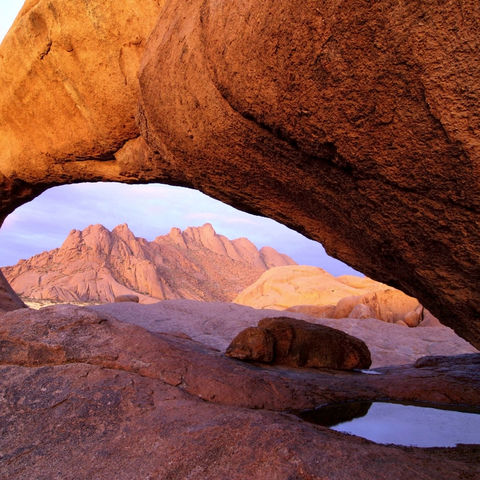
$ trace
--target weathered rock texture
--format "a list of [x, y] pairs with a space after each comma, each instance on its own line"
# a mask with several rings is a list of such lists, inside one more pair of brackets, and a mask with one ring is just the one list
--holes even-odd
[[339, 330], [287, 317], [276, 317], [261, 319], [257, 327], [249, 327], [238, 334], [227, 348], [226, 355], [232, 358], [248, 361], [253, 361], [294, 367], [315, 368], [326, 368], [342, 370], [367, 369], [371, 366], [371, 357], [368, 348], [364, 342]]
[[[156, 1], [137, 2], [33, 0], [28, 2], [0, 50], [0, 153], [1, 212], [3, 216], [50, 185], [86, 180], [158, 181], [191, 186], [245, 210], [270, 216], [323, 243], [328, 252], [371, 276], [415, 296], [443, 322], [475, 345], [480, 346], [479, 285], [480, 243], [478, 223], [480, 204], [479, 172], [480, 84], [479, 25], [480, 5], [474, 0], [407, 2], [356, 0], [352, 2], [233, 1], [167, 1], [144, 51], [144, 42], [161, 9]], [[141, 53], [139, 130], [134, 122], [138, 91], [135, 76]]]
[[101, 225], [92, 225], [82, 231], [72, 230], [61, 247], [20, 261], [17, 265], [1, 269], [17, 294], [29, 299], [47, 299], [59, 302], [71, 301], [92, 302], [112, 302], [117, 296], [134, 295], [140, 297], [142, 303], [151, 303], [163, 299], [183, 298], [210, 301], [229, 301], [240, 291], [253, 282], [267, 269], [276, 265], [294, 264], [293, 260], [270, 247], [264, 247], [259, 250], [246, 237], [231, 241], [223, 235], [218, 235], [209, 223], [199, 227], [190, 227], [182, 231], [174, 227], [167, 235], [159, 236], [152, 242], [134, 236], [125, 223], [114, 228], [111, 232]]
[[240, 332], [232, 341], [225, 351], [226, 356], [246, 361], [251, 361], [263, 363], [272, 363], [275, 357], [275, 338], [271, 332], [266, 329], [255, 327], [249, 327]]
[[186, 478], [215, 480], [228, 478], [317, 479], [339, 480], [343, 478], [427, 480], [476, 478], [479, 446], [462, 446], [452, 449], [425, 449], [385, 446], [309, 424], [281, 411], [308, 408], [325, 402], [362, 398], [372, 400], [380, 398], [403, 399], [411, 398], [448, 404], [478, 405], [480, 382], [477, 356], [443, 361], [441, 366], [405, 367], [382, 370], [382, 376], [345, 372], [334, 373], [291, 370], [286, 368], [261, 368], [226, 358], [222, 354], [191, 340], [148, 331], [87, 309], [61, 306], [37, 311], [20, 310], [3, 315], [0, 327], [2, 346], [0, 353], [0, 443], [2, 475], [17, 479], [121, 479], [144, 478], [182, 480]]
[[69, 1], [55, 0], [27, 0], [9, 33], [2, 43], [0, 53], [0, 147], [1, 155], [0, 184], [6, 195], [1, 197], [2, 210], [22, 203], [49, 185], [90, 178], [97, 180], [119, 174], [113, 155], [130, 139], [139, 137], [135, 117], [139, 86], [137, 78], [138, 68], [145, 44], [163, 4], [163, 0], [147, 0], [140, 3], [134, 0], [127, 0], [119, 3], [114, 0]]
[[[480, 235], [478, 221], [480, 207], [478, 130], [480, 126], [479, 104], [479, 32], [480, 6], [473, 2], [428, 2], [400, 4], [387, 0], [379, 2], [319, 2], [229, 2], [168, 2], [145, 52], [141, 74], [143, 133], [154, 148], [167, 147], [177, 161], [183, 161], [192, 184], [224, 200], [233, 201], [279, 219], [323, 242], [328, 251], [368, 274], [415, 295], [445, 323], [473, 341], [480, 342], [479, 291]], [[208, 162], [209, 171], [201, 169]]]
[[336, 306], [332, 316], [334, 318], [343, 318], [347, 317], [356, 318], [374, 318], [391, 323], [403, 322], [407, 325], [413, 327], [417, 326], [423, 319], [423, 308], [415, 298], [407, 296], [404, 293], [394, 289], [383, 289], [372, 292], [369, 292], [359, 296], [352, 296], [341, 299]]
[[139, 303], [139, 299], [138, 295], [130, 294], [124, 294], [126, 295], [121, 295], [117, 296], [114, 298], [114, 302], [117, 303], [130, 302]]

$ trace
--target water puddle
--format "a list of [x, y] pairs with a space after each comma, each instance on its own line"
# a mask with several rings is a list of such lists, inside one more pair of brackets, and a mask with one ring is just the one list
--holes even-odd
[[393, 444], [406, 446], [429, 447], [453, 447], [458, 444], [480, 444], [480, 411], [473, 413], [469, 411], [448, 410], [439, 408], [382, 402], [346, 402], [346, 403], [323, 406], [313, 410], [301, 412], [298, 416], [306, 421], [331, 428], [336, 431], [353, 434], [383, 444]]

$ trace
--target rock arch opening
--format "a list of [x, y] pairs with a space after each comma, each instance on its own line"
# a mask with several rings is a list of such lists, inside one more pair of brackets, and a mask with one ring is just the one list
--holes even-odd
[[[4, 266], [3, 272], [21, 296], [31, 302], [73, 302], [111, 301], [119, 294], [139, 294], [146, 303], [168, 298], [188, 298], [215, 301], [232, 301], [239, 292], [256, 280], [266, 268], [296, 263], [320, 266], [335, 275], [359, 274], [348, 266], [328, 256], [321, 245], [269, 219], [244, 213], [193, 190], [156, 184], [144, 185], [129, 185], [114, 183], [84, 183], [49, 189], [33, 201], [19, 208], [7, 218], [0, 232], [0, 265]], [[202, 277], [202, 272], [206, 272], [204, 282], [199, 278], [192, 282], [189, 277]]]

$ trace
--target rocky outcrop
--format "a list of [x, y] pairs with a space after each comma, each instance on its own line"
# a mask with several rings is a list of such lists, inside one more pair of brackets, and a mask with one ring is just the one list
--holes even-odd
[[300, 320], [287, 317], [274, 317], [260, 320], [256, 328], [252, 327], [245, 329], [236, 336], [226, 350], [226, 356], [243, 360], [304, 368], [325, 368], [342, 370], [363, 369], [368, 369], [372, 363], [370, 353], [364, 342], [339, 330], [328, 327], [317, 325]]
[[[446, 324], [479, 347], [480, 341], [478, 272], [479, 258], [479, 177], [478, 2], [390, 2], [325, 2], [179, 1], [163, 2], [29, 0], [0, 49], [0, 202], [1, 218], [51, 185], [87, 180], [160, 181], [194, 187], [240, 208], [275, 218], [324, 243], [329, 252], [368, 274], [415, 296]], [[465, 479], [478, 475], [478, 446], [423, 450], [380, 445], [303, 423], [297, 418], [263, 409], [307, 408], [331, 400], [390, 398], [479, 405], [478, 359], [429, 366], [385, 368], [380, 375], [295, 373], [283, 367], [263, 369], [237, 362], [182, 336], [164, 335], [69, 307], [32, 312], [19, 310], [1, 316], [2, 394], [0, 414], [2, 473], [9, 478], [165, 478], [306, 478]], [[140, 70], [141, 108], [138, 112], [137, 67], [151, 29], [158, 19]], [[430, 329], [408, 329], [385, 323], [382, 327], [419, 335]], [[148, 307], [134, 304], [116, 304], [121, 309]]]
[[[427, 1], [420, 5], [395, 4], [385, 0], [372, 5], [368, 2], [343, 3], [325, 2], [260, 4], [255, 2], [201, 3], [168, 2], [150, 39], [143, 61], [140, 78], [142, 101], [142, 131], [154, 149], [166, 148], [173, 157], [188, 166], [186, 173], [193, 185], [223, 200], [242, 205], [279, 219], [321, 241], [329, 252], [375, 278], [413, 294], [439, 318], [469, 339], [480, 338], [479, 295], [471, 280], [478, 277], [480, 235], [476, 219], [480, 208], [480, 190], [478, 181], [479, 151], [474, 131], [480, 124], [478, 109], [478, 26], [479, 10], [477, 5]], [[175, 32], [168, 36], [163, 34], [175, 23]], [[201, 167], [207, 163], [211, 168], [207, 173]]]
[[359, 296], [345, 297], [338, 302], [332, 315], [332, 318], [375, 318], [390, 323], [404, 322], [405, 325], [416, 328], [423, 319], [423, 308], [415, 298], [410, 297], [399, 291], [394, 289], [382, 289]]
[[[442, 2], [400, 3], [389, 0], [345, 2], [254, 2], [168, 1], [162, 9], [157, 1], [117, 3], [113, 1], [69, 2], [30, 0], [0, 49], [0, 116], [0, 176], [2, 217], [49, 186], [83, 180], [158, 181], [193, 187], [237, 207], [276, 219], [323, 243], [329, 253], [369, 275], [418, 298], [433, 314], [475, 345], [480, 345], [478, 270], [480, 259], [478, 216], [480, 207], [478, 127], [479, 8], [476, 2]], [[136, 78], [138, 59], [142, 57], [139, 73], [140, 90]], [[157, 20], [147, 46], [145, 40]]]
[[114, 0], [71, 1], [67, 4], [60, 0], [27, 0], [9, 33], [2, 42], [0, 53], [0, 148], [1, 152], [0, 184], [4, 193], [0, 200], [1, 209], [10, 211], [16, 206], [28, 200], [50, 185], [68, 182], [76, 178], [95, 181], [113, 175], [120, 177], [114, 155], [128, 140], [138, 137], [138, 129], [135, 120], [139, 88], [137, 76], [140, 60], [145, 48], [145, 44], [163, 4], [162, 0], [147, 0], [140, 3], [128, 0], [120, 5]]
[[14, 310], [20, 308], [25, 308], [26, 306], [20, 299], [13, 290], [5, 278], [3, 274], [0, 269], [0, 313]]
[[387, 288], [387, 286], [367, 278], [348, 276], [335, 277], [321, 268], [312, 266], [298, 265], [274, 267], [265, 272], [252, 284], [239, 293], [233, 302], [257, 308], [267, 308], [283, 310], [293, 306], [303, 305], [328, 306], [334, 306], [344, 297], [362, 294]]
[[274, 268], [263, 273], [257, 281], [245, 289], [234, 299], [234, 303], [260, 308], [270, 308], [301, 313], [321, 318], [374, 318], [391, 323], [399, 323], [411, 327], [418, 326], [427, 314], [417, 300], [398, 290], [365, 277], [345, 276], [335, 277], [319, 267], [294, 265]]
[[449, 404], [479, 405], [480, 383], [477, 355], [441, 366], [400, 367], [381, 370], [381, 376], [347, 372], [330, 373], [293, 370], [284, 367], [262, 368], [233, 360], [197, 342], [177, 336], [153, 332], [88, 309], [68, 306], [56, 306], [37, 311], [20, 310], [3, 315], [0, 327], [0, 370], [4, 395], [0, 412], [2, 473], [10, 478], [27, 479], [35, 478], [64, 479], [73, 476], [77, 479], [146, 478], [194, 479], [255, 478], [300, 479], [354, 477], [396, 479], [474, 478], [478, 468], [478, 446], [462, 446], [451, 449], [425, 449], [385, 446], [307, 423], [294, 416], [282, 412], [312, 407], [325, 402], [364, 398], [418, 399]]
[[125, 223], [114, 228], [111, 232], [101, 225], [92, 225], [82, 231], [72, 230], [60, 248], [37, 255], [27, 260], [21, 260], [16, 266], [3, 268], [3, 272], [17, 293], [28, 299], [47, 299], [59, 302], [108, 302], [122, 296], [135, 296], [145, 303], [151, 303], [163, 299], [186, 298], [210, 301], [229, 301], [241, 290], [257, 279], [260, 274], [271, 266], [295, 263], [292, 259], [268, 247], [259, 250], [246, 238], [231, 240], [222, 235], [218, 235], [210, 224], [199, 227], [190, 227], [183, 231], [175, 227], [166, 235], [158, 237], [152, 242], [134, 236]]

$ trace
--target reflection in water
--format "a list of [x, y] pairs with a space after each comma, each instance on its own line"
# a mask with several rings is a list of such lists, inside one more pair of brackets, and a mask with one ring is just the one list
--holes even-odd
[[347, 422], [356, 418], [365, 416], [368, 412], [372, 402], [360, 402], [349, 402], [327, 405], [311, 410], [307, 410], [299, 413], [298, 416], [307, 422], [328, 427], [332, 427], [340, 423]]
[[452, 447], [458, 444], [480, 444], [480, 414], [426, 407], [379, 402], [349, 402], [341, 404], [330, 405], [298, 414], [302, 419], [313, 423], [329, 427], [337, 431], [352, 434], [363, 437], [378, 443], [425, 447]]

